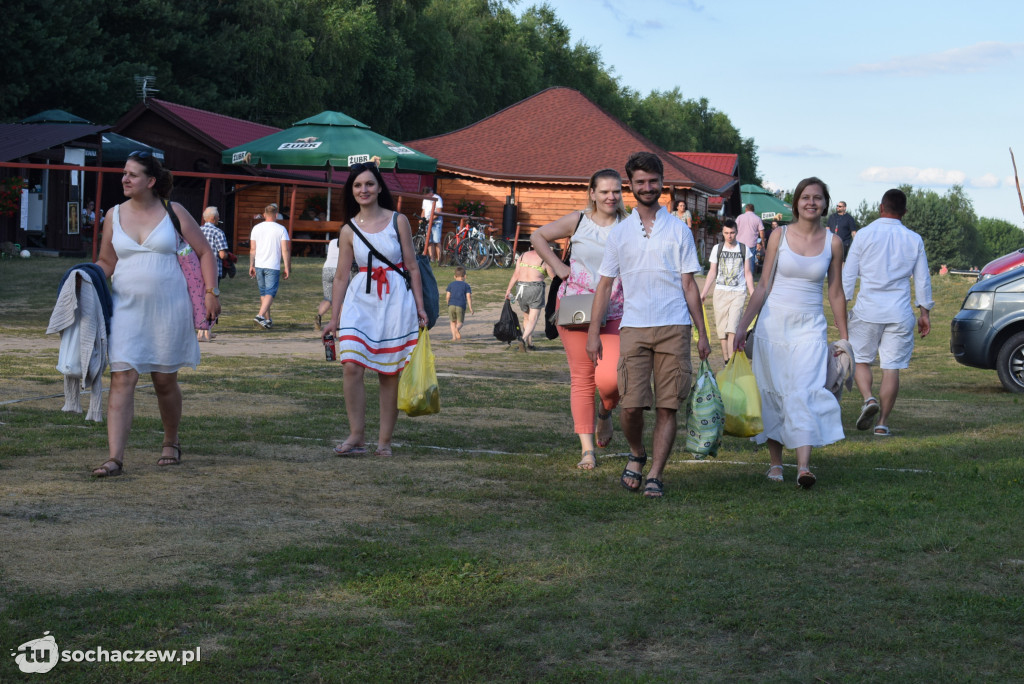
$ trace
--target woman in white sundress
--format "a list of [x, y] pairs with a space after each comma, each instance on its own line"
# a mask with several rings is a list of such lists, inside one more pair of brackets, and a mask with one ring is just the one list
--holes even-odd
[[795, 219], [785, 230], [771, 232], [762, 273], [770, 274], [777, 258], [779, 264], [767, 295], [770, 277], [763, 276], [756, 287], [737, 329], [734, 350], [744, 350], [748, 326], [758, 313], [752, 366], [761, 396], [764, 431], [755, 438], [758, 443], [767, 442], [771, 460], [767, 478], [777, 482], [783, 481], [782, 447], [796, 450], [799, 486], [809, 489], [816, 481], [808, 466], [812, 447], [831, 444], [844, 438], [839, 402], [825, 386], [828, 349], [827, 324], [823, 309], [822, 288], [826, 274], [828, 279], [828, 298], [840, 339], [848, 339], [845, 295], [841, 280], [844, 244], [821, 224], [821, 217], [827, 213], [830, 199], [827, 186], [820, 179], [812, 177], [800, 181], [794, 193], [793, 211]]
[[[394, 211], [394, 201], [376, 166], [370, 163], [352, 165], [344, 190], [344, 211], [346, 219], [338, 239], [338, 261], [334, 279], [331, 320], [324, 326], [324, 335], [338, 331], [337, 356], [343, 367], [345, 405], [349, 423], [349, 436], [333, 450], [338, 457], [366, 453], [364, 434], [366, 405], [364, 373], [368, 369], [378, 372], [380, 419], [377, 455], [391, 456], [391, 440], [398, 414], [397, 403], [399, 376], [417, 342], [419, 327], [426, 327], [427, 319], [423, 303], [421, 285], [408, 219]], [[351, 272], [353, 261], [359, 268], [354, 277]], [[387, 262], [401, 269], [396, 271]], [[376, 256], [366, 243], [373, 246]]]
[[[122, 185], [127, 201], [111, 209], [104, 220], [103, 239], [97, 263], [112, 281], [113, 312], [108, 346], [111, 377], [108, 405], [109, 459], [93, 471], [95, 477], [111, 477], [123, 474], [123, 459], [134, 413], [134, 394], [140, 373], [150, 373], [157, 398], [164, 433], [162, 450], [157, 466], [179, 465], [182, 453], [177, 435], [182, 413], [182, 396], [176, 372], [184, 366], [195, 368], [201, 359], [195, 334], [191, 300], [177, 259], [178, 235], [164, 202], [170, 195], [173, 178], [148, 151], [133, 152], [125, 163]], [[179, 220], [183, 236], [199, 257], [206, 286], [205, 305], [211, 321], [220, 313], [216, 260], [201, 230], [186, 210], [173, 201], [169, 206]]]

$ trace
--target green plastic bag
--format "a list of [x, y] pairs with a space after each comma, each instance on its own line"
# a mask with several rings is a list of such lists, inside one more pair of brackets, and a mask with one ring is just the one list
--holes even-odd
[[721, 444], [725, 420], [725, 413], [719, 388], [707, 359], [703, 360], [687, 401], [686, 424], [686, 439], [685, 450], [699, 460], [708, 456], [715, 457]]
[[725, 434], [740, 437], [751, 437], [763, 432], [760, 396], [750, 362], [743, 353], [735, 353], [730, 359], [724, 369], [719, 372], [717, 378], [725, 410]]
[[411, 417], [440, 413], [440, 401], [438, 383], [435, 370], [435, 360], [430, 345], [429, 334], [426, 328], [420, 328], [417, 343], [410, 356], [409, 362], [403, 370], [399, 381], [397, 407]]

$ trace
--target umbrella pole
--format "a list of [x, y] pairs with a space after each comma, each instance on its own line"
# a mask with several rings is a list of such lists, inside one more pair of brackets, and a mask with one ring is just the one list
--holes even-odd
[[327, 200], [326, 220], [331, 221], [331, 207], [332, 189], [331, 185], [333, 168], [329, 163], [328, 165], [327, 180], [328, 185]]

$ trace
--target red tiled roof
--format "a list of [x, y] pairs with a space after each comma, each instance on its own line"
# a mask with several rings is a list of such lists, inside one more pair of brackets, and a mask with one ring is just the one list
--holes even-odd
[[221, 146], [221, 149], [237, 146], [279, 131], [281, 129], [179, 104], [151, 98], [148, 102], [151, 109], [161, 109], [188, 126], [193, 128]]
[[730, 153], [686, 152], [672, 152], [671, 154], [685, 160], [724, 174], [731, 175], [735, 175], [738, 164], [738, 154]]
[[626, 159], [635, 151], [650, 151], [662, 159], [665, 169], [665, 184], [698, 188], [717, 195], [736, 181], [731, 176], [710, 170], [674, 156], [645, 138], [602, 109], [577, 90], [553, 86], [467, 127], [445, 134], [408, 142], [410, 146], [438, 159], [438, 170], [491, 179], [552, 183], [586, 183], [595, 170], [610, 167], [622, 171]]

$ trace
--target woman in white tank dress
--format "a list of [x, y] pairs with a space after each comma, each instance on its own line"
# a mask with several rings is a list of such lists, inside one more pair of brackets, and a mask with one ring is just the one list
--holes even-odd
[[[378, 372], [380, 422], [377, 455], [391, 456], [391, 441], [398, 414], [397, 397], [400, 374], [417, 342], [419, 328], [427, 325], [420, 280], [408, 219], [394, 211], [394, 202], [376, 166], [372, 164], [351, 165], [344, 192], [344, 209], [348, 220], [342, 227], [338, 241], [338, 260], [334, 279], [331, 320], [324, 326], [324, 335], [338, 331], [337, 356], [343, 367], [345, 405], [349, 423], [349, 436], [333, 450], [338, 457], [365, 453], [365, 369]], [[369, 248], [355, 233], [356, 229], [383, 257], [409, 274], [409, 286], [405, 277], [371, 254]], [[351, 275], [353, 261], [359, 269], [355, 276]]]
[[840, 338], [848, 340], [845, 296], [841, 281], [843, 243], [820, 224], [821, 216], [828, 210], [829, 198], [827, 186], [817, 178], [808, 178], [799, 183], [794, 194], [794, 223], [770, 235], [763, 273], [769, 275], [777, 258], [778, 266], [766, 297], [769, 276], [763, 275], [752, 296], [738, 327], [735, 348], [742, 351], [746, 343], [746, 329], [759, 312], [753, 354], [753, 370], [761, 396], [764, 431], [754, 439], [768, 445], [772, 464], [767, 474], [769, 480], [783, 482], [782, 447], [797, 451], [798, 485], [809, 489], [816, 481], [809, 468], [810, 448], [830, 444], [844, 438], [839, 402], [825, 386], [828, 350], [827, 323], [823, 310], [822, 287], [826, 274], [828, 278], [828, 297]]
[[[600, 279], [599, 271], [607, 238], [613, 227], [628, 215], [622, 202], [622, 177], [613, 169], [602, 169], [591, 177], [588, 189], [588, 202], [585, 210], [572, 212], [540, 228], [531, 235], [531, 244], [547, 265], [563, 281], [557, 292], [558, 301], [568, 295], [593, 294]], [[576, 467], [590, 471], [596, 466], [595, 445], [603, 448], [610, 444], [613, 434], [612, 411], [618, 403], [617, 369], [619, 345], [618, 327], [623, 311], [623, 295], [621, 280], [617, 278], [613, 287], [605, 326], [601, 330], [603, 355], [596, 367], [586, 353], [587, 329], [557, 328], [565, 350], [570, 372], [570, 405], [575, 431], [580, 441], [582, 455]], [[568, 265], [555, 255], [549, 243], [566, 238], [570, 238], [571, 254]], [[595, 391], [600, 400], [595, 422]]]
[[[122, 475], [124, 454], [134, 412], [134, 391], [141, 373], [150, 373], [157, 398], [164, 432], [162, 452], [157, 465], [180, 465], [182, 453], [177, 439], [182, 410], [182, 398], [176, 371], [185, 366], [195, 368], [200, 360], [189, 293], [177, 258], [178, 234], [162, 201], [169, 197], [173, 177], [147, 152], [136, 152], [126, 162], [121, 182], [127, 201], [109, 211], [104, 221], [103, 239], [97, 263], [112, 280], [113, 311], [109, 341], [111, 377], [108, 407], [109, 459], [92, 472], [97, 478]], [[169, 203], [181, 225], [183, 236], [199, 257], [206, 286], [205, 303], [210, 320], [220, 313], [215, 257], [202, 232], [190, 215], [178, 203]]]

